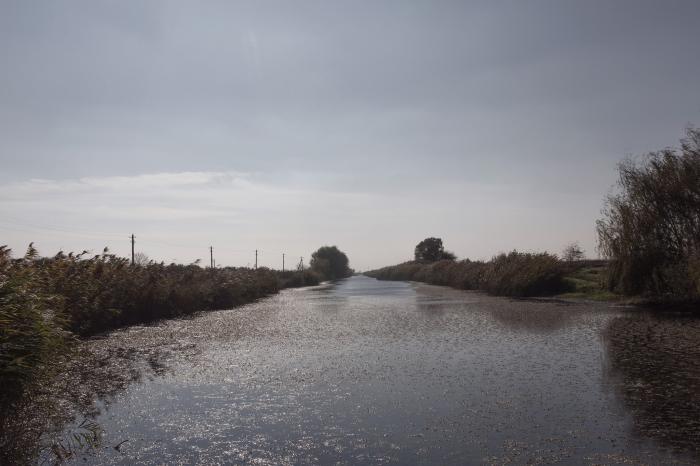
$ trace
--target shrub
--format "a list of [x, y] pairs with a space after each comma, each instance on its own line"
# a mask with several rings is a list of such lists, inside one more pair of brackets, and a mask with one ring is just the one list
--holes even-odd
[[679, 150], [668, 149], [650, 153], [640, 163], [628, 158], [619, 165], [618, 193], [608, 197], [603, 213], [605, 217], [597, 222], [600, 251], [610, 259], [609, 289], [627, 294], [641, 294], [660, 298], [678, 300], [696, 300], [700, 297], [698, 276], [696, 266], [700, 245], [700, 130], [689, 128]]

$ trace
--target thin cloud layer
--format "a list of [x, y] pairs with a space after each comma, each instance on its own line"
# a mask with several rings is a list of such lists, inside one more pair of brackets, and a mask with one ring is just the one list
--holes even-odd
[[[80, 225], [88, 232], [105, 225], [111, 231], [177, 235], [195, 251], [213, 241], [240, 244], [242, 249], [296, 249], [300, 255], [323, 243], [346, 242], [359, 269], [407, 258], [414, 244], [425, 236], [439, 235], [459, 254], [482, 258], [512, 248], [556, 250], [577, 239], [594, 255], [594, 224], [620, 158], [674, 144], [688, 123], [700, 124], [699, 62], [697, 56], [699, 3], [691, 1], [424, 2], [194, 2], [157, 0], [150, 2], [3, 2], [0, 6], [0, 146], [2, 213], [33, 224]], [[178, 249], [148, 247], [162, 258], [184, 256]], [[84, 247], [66, 237], [47, 246]], [[13, 245], [26, 243], [26, 236], [5, 236]]]

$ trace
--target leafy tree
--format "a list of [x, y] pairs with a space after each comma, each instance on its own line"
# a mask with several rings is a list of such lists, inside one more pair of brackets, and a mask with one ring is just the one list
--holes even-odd
[[448, 260], [453, 261], [457, 259], [456, 255], [453, 252], [445, 250], [442, 252], [441, 259], [442, 260]]
[[325, 280], [333, 280], [347, 277], [351, 275], [352, 271], [349, 267], [349, 261], [346, 255], [335, 246], [323, 246], [313, 253], [310, 263], [312, 271], [316, 272]]
[[414, 254], [415, 256], [415, 260], [419, 262], [433, 262], [441, 260], [455, 260], [456, 258], [455, 254], [444, 250], [443, 244], [440, 238], [431, 237], [425, 239], [416, 245]]
[[650, 153], [640, 161], [628, 158], [619, 165], [618, 193], [608, 196], [603, 213], [605, 217], [597, 222], [597, 228], [600, 252], [611, 260], [609, 279], [609, 288], [629, 294], [644, 294], [674, 298], [700, 298], [700, 129], [687, 128], [686, 138], [681, 140], [681, 150], [667, 149]]

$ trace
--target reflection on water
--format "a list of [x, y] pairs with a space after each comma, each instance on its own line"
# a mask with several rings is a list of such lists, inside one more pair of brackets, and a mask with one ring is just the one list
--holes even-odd
[[[143, 356], [134, 357], [129, 370], [147, 370], [154, 376], [141, 378], [117, 393], [95, 418], [104, 429], [103, 448], [86, 462], [114, 464], [300, 464], [334, 463], [429, 464], [581, 463], [608, 464], [692, 462], [698, 430], [691, 400], [697, 396], [696, 371], [688, 360], [686, 375], [675, 378], [677, 396], [685, 395], [687, 410], [667, 411], [676, 421], [664, 421], [665, 437], [656, 436], [653, 429], [642, 428], [653, 405], [667, 403], [662, 393], [647, 398], [643, 389], [629, 391], [629, 384], [654, 384], [628, 365], [629, 353], [636, 351], [633, 331], [615, 331], [618, 322], [637, 319], [602, 305], [508, 300], [444, 288], [355, 277], [339, 283], [306, 289], [290, 290], [245, 307], [113, 333], [104, 339], [86, 343], [92, 353], [107, 354], [139, 348]], [[688, 440], [672, 450], [665, 448], [671, 435]], [[662, 360], [652, 365], [657, 372], [668, 365]], [[642, 399], [637, 408], [629, 399]]]
[[681, 451], [686, 450], [700, 453], [700, 319], [680, 316], [642, 314], [631, 316], [620, 316], [612, 319], [604, 333], [611, 377], [617, 380], [615, 386], [625, 406], [634, 416], [635, 430], [638, 434], [652, 438], [667, 446]]

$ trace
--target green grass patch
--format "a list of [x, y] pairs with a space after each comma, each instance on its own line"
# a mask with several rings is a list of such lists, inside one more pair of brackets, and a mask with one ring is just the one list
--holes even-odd
[[616, 301], [622, 299], [621, 296], [606, 289], [605, 286], [605, 279], [607, 272], [606, 266], [580, 267], [567, 274], [564, 279], [569, 291], [558, 295], [558, 297], [572, 299], [585, 299], [599, 301]]

